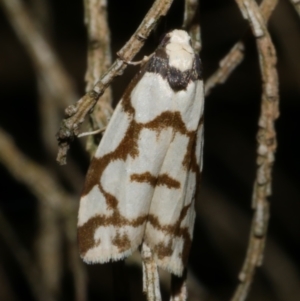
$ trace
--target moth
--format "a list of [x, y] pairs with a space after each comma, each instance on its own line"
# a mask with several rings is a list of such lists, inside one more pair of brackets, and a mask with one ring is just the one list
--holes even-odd
[[166, 35], [155, 52], [130, 83], [115, 110], [88, 170], [80, 202], [78, 221], [78, 236], [80, 255], [86, 263], [103, 263], [122, 259], [128, 256], [144, 242], [148, 245], [158, 266], [180, 277], [186, 265], [192, 240], [195, 215], [194, 203], [196, 187], [202, 168], [204, 94], [200, 59], [193, 49], [189, 35], [184, 30], [173, 30]]

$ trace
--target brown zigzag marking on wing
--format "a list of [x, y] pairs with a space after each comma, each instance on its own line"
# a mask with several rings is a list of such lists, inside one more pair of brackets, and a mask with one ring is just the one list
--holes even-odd
[[153, 176], [150, 172], [144, 172], [146, 173], [136, 174], [132, 174], [130, 178], [131, 178], [131, 181], [133, 181], [141, 183], [147, 183], [154, 187], [157, 186], [162, 186], [164, 185], [171, 189], [172, 188], [179, 189], [180, 187], [180, 182], [174, 179], [167, 174], [166, 173], [162, 174], [157, 177]]
[[130, 249], [130, 240], [127, 234], [120, 235], [118, 232], [117, 234], [113, 240], [112, 241], [113, 244], [118, 247], [119, 251], [122, 252], [126, 251], [126, 250]]
[[[99, 245], [100, 241], [94, 241], [94, 233], [98, 227], [104, 227], [112, 225], [117, 225], [118, 227], [127, 226], [137, 227], [141, 225], [146, 221], [148, 216], [146, 215], [141, 216], [135, 219], [130, 219], [126, 218], [120, 214], [116, 207], [111, 216], [97, 215], [89, 219], [85, 224], [78, 228], [78, 239], [80, 243], [79, 246], [80, 254], [83, 255], [90, 249]], [[117, 235], [113, 240], [114, 244], [120, 248], [121, 244], [123, 249], [129, 240], [125, 237], [121, 237]]]
[[180, 227], [181, 223], [185, 217], [191, 205], [191, 203], [182, 208], [179, 218], [175, 224], [161, 225], [158, 219], [155, 215], [151, 214], [148, 217], [148, 222], [155, 228], [166, 233], [171, 235], [173, 237], [165, 244], [162, 242], [155, 246], [155, 250], [157, 255], [160, 259], [171, 256], [173, 252], [172, 245], [172, 239], [176, 237], [182, 237], [184, 242], [183, 249], [181, 255], [181, 259], [184, 265], [186, 265], [188, 258], [188, 256], [192, 241], [190, 236], [188, 227]]

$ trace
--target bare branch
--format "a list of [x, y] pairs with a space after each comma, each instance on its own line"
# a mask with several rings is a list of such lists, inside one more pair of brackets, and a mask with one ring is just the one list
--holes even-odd
[[[257, 154], [257, 172], [253, 190], [252, 205], [255, 212], [252, 224], [249, 244], [245, 261], [239, 276], [240, 283], [237, 288], [231, 301], [241, 301], [246, 299], [253, 279], [256, 268], [262, 264], [267, 229], [269, 216], [269, 203], [267, 197], [271, 195], [272, 167], [275, 159], [274, 154], [277, 146], [276, 139], [276, 134], [274, 126], [274, 122], [279, 115], [278, 106], [279, 99], [278, 90], [278, 77], [276, 69], [276, 52], [258, 6], [254, 0], [236, 0], [244, 17], [248, 19], [253, 33], [256, 38], [263, 84], [261, 107], [261, 112], [259, 120], [259, 130], [257, 136], [258, 143]], [[277, 1], [273, 0], [275, 6]]]
[[[85, 8], [85, 21], [88, 33], [88, 58], [87, 69], [85, 78], [86, 82], [86, 92], [90, 91], [97, 82], [101, 75], [105, 73], [111, 64], [110, 29], [109, 31], [107, 12], [107, 0], [84, 0]], [[111, 89], [109, 86], [95, 106], [91, 115], [90, 113], [90, 130], [93, 131], [97, 130], [106, 126], [112, 114], [113, 110], [111, 106], [112, 102], [112, 94]], [[87, 149], [92, 157], [97, 146], [94, 141], [94, 137], [89, 137], [87, 141]]]
[[[206, 80], [205, 85], [205, 95], [208, 96], [214, 87], [225, 82], [234, 70], [242, 61], [244, 57], [245, 41], [249, 36], [249, 34], [246, 34], [243, 39], [239, 41], [235, 44], [224, 58], [220, 61], [219, 66], [220, 66], [218, 70]], [[264, 0], [260, 6], [260, 10], [263, 17], [266, 23], [267, 23], [272, 13], [276, 6], [277, 1], [269, 0]]]
[[219, 69], [206, 80], [205, 85], [205, 96], [208, 96], [213, 88], [220, 84], [223, 84], [228, 78], [237, 66], [240, 64], [244, 57], [244, 44], [242, 41], [238, 41], [233, 47], [224, 58], [220, 61], [219, 65]]
[[70, 142], [78, 132], [79, 125], [84, 121], [85, 116], [93, 109], [96, 103], [105, 90], [110, 84], [115, 77], [121, 75], [127, 66], [126, 62], [131, 61], [141, 48], [160, 17], [166, 15], [173, 1], [174, 0], [156, 0], [142, 22], [139, 27], [129, 40], [117, 54], [119, 57], [110, 68], [95, 85], [92, 90], [82, 97], [74, 106], [70, 106], [66, 109], [66, 113], [69, 117], [63, 120], [61, 127], [57, 135], [59, 143], [59, 151], [57, 161], [61, 164], [66, 164], [66, 155]]
[[199, 53], [201, 50], [201, 32], [199, 16], [198, 17], [199, 0], [185, 0], [185, 4], [184, 19], [182, 27], [188, 31], [192, 39], [194, 48], [196, 53]]

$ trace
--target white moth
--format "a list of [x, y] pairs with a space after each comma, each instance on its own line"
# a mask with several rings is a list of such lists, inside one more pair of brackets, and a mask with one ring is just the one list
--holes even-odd
[[81, 256], [86, 263], [102, 263], [127, 257], [144, 242], [151, 250], [155, 263], [160, 267], [180, 277], [187, 262], [193, 234], [195, 216], [194, 201], [196, 186], [202, 167], [203, 127], [203, 113], [204, 103], [203, 84], [199, 57], [192, 50], [189, 34], [182, 30], [174, 30], [167, 34], [154, 54], [132, 81], [115, 110], [89, 168], [80, 203], [78, 222], [78, 237]]

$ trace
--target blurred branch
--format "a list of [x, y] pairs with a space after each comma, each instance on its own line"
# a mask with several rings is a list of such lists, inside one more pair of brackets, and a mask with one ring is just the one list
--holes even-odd
[[[13, 143], [8, 135], [4, 131], [0, 129], [0, 160], [15, 178], [26, 185], [37, 198], [37, 200], [50, 207], [58, 211], [64, 219], [65, 224], [64, 227], [65, 234], [69, 244], [73, 246], [72, 248], [71, 255], [73, 254], [75, 248], [77, 253], [76, 244], [77, 246], [76, 229], [76, 215], [77, 207], [71, 196], [64, 191], [49, 172], [37, 164], [33, 162], [19, 151]], [[73, 276], [75, 280], [75, 288], [78, 293], [77, 297], [77, 301], [85, 300], [85, 289], [85, 272], [82, 267], [82, 264], [79, 260], [78, 256], [71, 258], [71, 268], [73, 268]]]
[[[44, 102], [41, 106], [41, 112], [44, 113], [41, 119], [44, 124], [41, 132], [44, 143], [50, 154], [54, 155], [57, 151], [57, 147], [55, 141], [55, 134], [59, 125], [59, 113], [78, 98], [71, 79], [63, 68], [54, 50], [50, 45], [46, 36], [45, 32], [32, 15], [29, 10], [21, 0], [0, 0], [5, 12], [6, 12], [8, 21], [10, 22], [19, 38], [23, 43], [35, 67], [37, 73], [39, 88], [43, 89], [43, 98]], [[74, 164], [70, 164], [70, 169], [66, 170], [62, 170], [62, 172], [70, 184], [76, 189], [80, 178], [80, 174]], [[72, 176], [69, 171], [72, 170]], [[41, 22], [46, 22], [45, 19]]]
[[[249, 21], [253, 34], [256, 38], [259, 55], [263, 86], [261, 106], [261, 112], [259, 120], [259, 130], [257, 136], [258, 143], [257, 156], [257, 173], [254, 185], [252, 200], [252, 205], [255, 212], [252, 224], [249, 244], [245, 261], [239, 276], [240, 283], [237, 288], [231, 301], [241, 301], [246, 299], [253, 279], [256, 268], [262, 264], [265, 243], [269, 216], [269, 204], [267, 198], [271, 193], [271, 185], [272, 179], [271, 174], [274, 161], [274, 155], [276, 148], [276, 134], [274, 126], [274, 120], [279, 116], [278, 105], [279, 100], [278, 91], [278, 78], [276, 68], [276, 53], [269, 34], [258, 6], [254, 0], [236, 0], [243, 15]], [[277, 0], [273, 0], [275, 5]]]
[[0, 4], [2, 4], [8, 20], [10, 22], [19, 38], [23, 43], [31, 58], [42, 77], [42, 78], [52, 95], [60, 95], [60, 97], [56, 97], [53, 99], [57, 100], [57, 107], [63, 109], [72, 103], [77, 99], [72, 82], [63, 68], [55, 52], [41, 33], [36, 24], [32, 21], [33, 19], [22, 1], [18, 0], [0, 0]]
[[70, 211], [75, 209], [75, 204], [72, 199], [73, 198], [63, 190], [54, 179], [54, 177], [48, 171], [29, 159], [17, 149], [9, 135], [7, 135], [0, 127], [0, 161], [9, 171], [15, 178], [17, 180], [25, 184], [35, 196], [47, 206], [59, 211], [64, 215], [68, 215]]
[[59, 143], [59, 150], [57, 160], [60, 164], [66, 164], [66, 154], [68, 150], [70, 141], [77, 135], [80, 124], [84, 121], [85, 116], [93, 109], [96, 103], [105, 90], [110, 84], [115, 77], [121, 75], [127, 66], [126, 62], [131, 61], [144, 44], [149, 35], [156, 24], [160, 17], [166, 15], [173, 1], [174, 0], [156, 0], [140, 25], [136, 31], [128, 41], [118, 53], [118, 58], [110, 68], [94, 86], [92, 90], [85, 95], [73, 106], [69, 106], [66, 110], [67, 118], [62, 121], [61, 127], [57, 135]]
[[[213, 88], [218, 85], [222, 84], [226, 81], [237, 66], [241, 63], [244, 58], [245, 42], [249, 37], [250, 35], [247, 33], [242, 39], [235, 44], [224, 58], [220, 61], [219, 65], [219, 69], [206, 80], [205, 85], [205, 95], [208, 96]], [[266, 23], [267, 23], [272, 13], [275, 8], [278, 1], [268, 0], [264, 0], [260, 6], [260, 10], [263, 17]]]
[[201, 49], [201, 35], [200, 20], [198, 11], [199, 7], [199, 0], [185, 0], [184, 18], [182, 28], [188, 31], [190, 35], [193, 42], [193, 47], [196, 53], [200, 53]]
[[[39, 202], [37, 203], [38, 216], [38, 222], [36, 242], [36, 248], [38, 265], [41, 272], [41, 276], [48, 291], [55, 300], [60, 294], [60, 287], [63, 270], [60, 268], [63, 262], [62, 253], [62, 244], [61, 225], [59, 222], [59, 215], [57, 211]], [[54, 137], [58, 126], [59, 114], [57, 103], [42, 78], [39, 68], [35, 68], [37, 75], [37, 83], [39, 95], [40, 129], [42, 139], [47, 153], [52, 157], [56, 149], [56, 145]], [[48, 0], [31, 0], [30, 5], [35, 24], [39, 29], [41, 34], [48, 40], [50, 40], [51, 34], [51, 12]]]
[[299, 15], [300, 17], [300, 0], [290, 0], [290, 1]]
[[[107, 0], [84, 0], [85, 10], [85, 23], [87, 27], [88, 35], [88, 40], [87, 69], [85, 78], [86, 82], [86, 92], [90, 91], [97, 82], [101, 75], [105, 73], [111, 64], [110, 32], [108, 24], [107, 7]], [[92, 114], [89, 115], [90, 121], [90, 130], [93, 131], [106, 126], [112, 114], [113, 110], [111, 106], [112, 102], [112, 94], [111, 89], [109, 86], [96, 104]], [[98, 145], [95, 142], [95, 136], [89, 135], [87, 142], [87, 149], [92, 157]]]
[[12, 254], [20, 266], [22, 271], [26, 278], [34, 296], [36, 300], [43, 301], [52, 301], [56, 300], [52, 298], [42, 280], [39, 276], [39, 273], [37, 267], [33, 261], [31, 260], [30, 256], [27, 251], [20, 242], [11, 226], [4, 216], [0, 210], [0, 234], [5, 242], [8, 246]]

